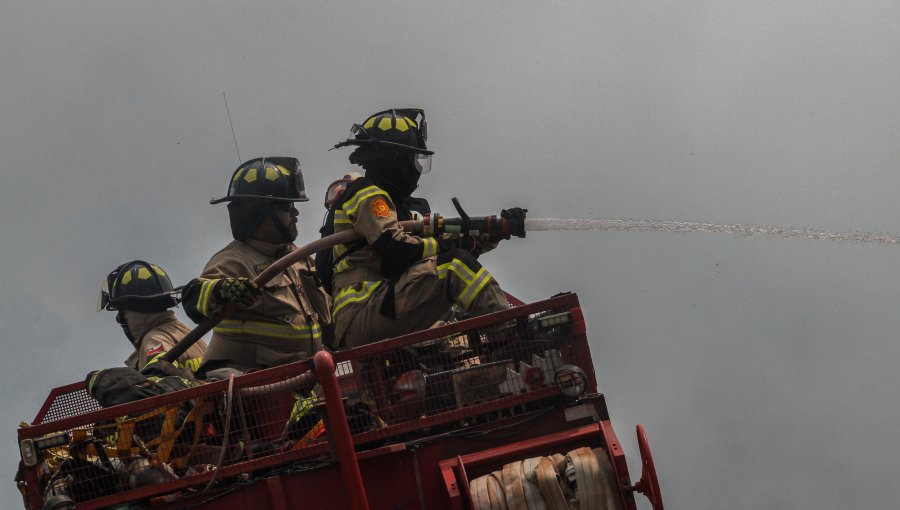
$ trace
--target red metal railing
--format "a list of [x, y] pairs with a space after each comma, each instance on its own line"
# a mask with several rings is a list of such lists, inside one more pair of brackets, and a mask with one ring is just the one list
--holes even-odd
[[[193, 497], [200, 493], [213, 495], [258, 472], [302, 460], [339, 461], [353, 508], [368, 508], [354, 450], [376, 447], [394, 439], [438, 434], [540, 408], [542, 402], [561, 399], [554, 376], [561, 364], [576, 364], [586, 372], [586, 392], [596, 392], [596, 380], [577, 297], [571, 294], [399, 337], [297, 363], [250, 373], [230, 381], [217, 381], [194, 388], [103, 409], [86, 396], [81, 382], [53, 390], [31, 426], [19, 429], [19, 442], [68, 433], [64, 444], [39, 451], [39, 462], [25, 470], [27, 505], [36, 510], [50, 494], [65, 493], [79, 502], [78, 509], [98, 508], [179, 493]], [[307, 371], [315, 372], [323, 391], [311, 398], [302, 386], [296, 395], [290, 384]], [[306, 414], [293, 413], [294, 406], [307, 400], [311, 405]]]

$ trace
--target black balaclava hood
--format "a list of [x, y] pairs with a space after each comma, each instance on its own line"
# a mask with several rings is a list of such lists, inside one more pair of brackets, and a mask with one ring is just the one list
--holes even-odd
[[248, 238], [252, 232], [264, 222], [267, 215], [266, 207], [262, 207], [262, 202], [257, 200], [234, 200], [227, 205], [233, 238], [237, 240], [244, 240]]
[[124, 310], [119, 309], [116, 315], [116, 322], [121, 326], [126, 337], [132, 345], [136, 347], [136, 340], [128, 325], [125, 317], [124, 316]]
[[276, 229], [280, 233], [281, 239], [277, 244], [287, 244], [293, 242], [296, 237], [292, 235], [289, 227], [279, 220], [272, 203], [264, 200], [234, 200], [227, 205], [233, 238], [242, 241], [248, 239], [255, 230], [265, 221], [267, 217], [271, 216]]
[[395, 204], [400, 204], [413, 193], [418, 186], [418, 181], [421, 175], [415, 167], [408, 152], [392, 149], [376, 149], [365, 146], [360, 146], [349, 155], [349, 162], [361, 166], [365, 171], [365, 175], [378, 185], [388, 192]]

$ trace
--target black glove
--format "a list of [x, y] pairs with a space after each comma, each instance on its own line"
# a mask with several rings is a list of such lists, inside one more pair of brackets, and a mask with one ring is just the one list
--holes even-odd
[[216, 300], [221, 303], [234, 303], [245, 307], [249, 307], [257, 303], [261, 296], [261, 291], [258, 285], [247, 277], [239, 277], [237, 278], [224, 278], [219, 280], [216, 284], [213, 290], [213, 295]]
[[486, 241], [466, 235], [461, 237], [457, 240], [459, 249], [460, 248], [467, 251], [477, 259], [479, 255], [483, 253], [485, 248], [484, 243]]
[[466, 251], [473, 255], [476, 259], [484, 250], [484, 244], [487, 240], [480, 239], [467, 235], [463, 235], [450, 239], [442, 239], [438, 241], [439, 253], [443, 253], [455, 249], [461, 249]]

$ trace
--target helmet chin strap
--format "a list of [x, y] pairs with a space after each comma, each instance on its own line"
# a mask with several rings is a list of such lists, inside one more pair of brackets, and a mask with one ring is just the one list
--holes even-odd
[[273, 224], [281, 239], [279, 244], [287, 244], [293, 242], [296, 238], [292, 234], [290, 228], [281, 221], [275, 210], [270, 208], [268, 214], [271, 217]]

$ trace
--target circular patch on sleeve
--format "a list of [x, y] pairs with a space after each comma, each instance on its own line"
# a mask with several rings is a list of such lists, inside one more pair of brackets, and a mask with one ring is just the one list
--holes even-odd
[[387, 202], [384, 198], [378, 197], [371, 202], [370, 207], [371, 212], [374, 216], [386, 218], [390, 216], [390, 208]]

